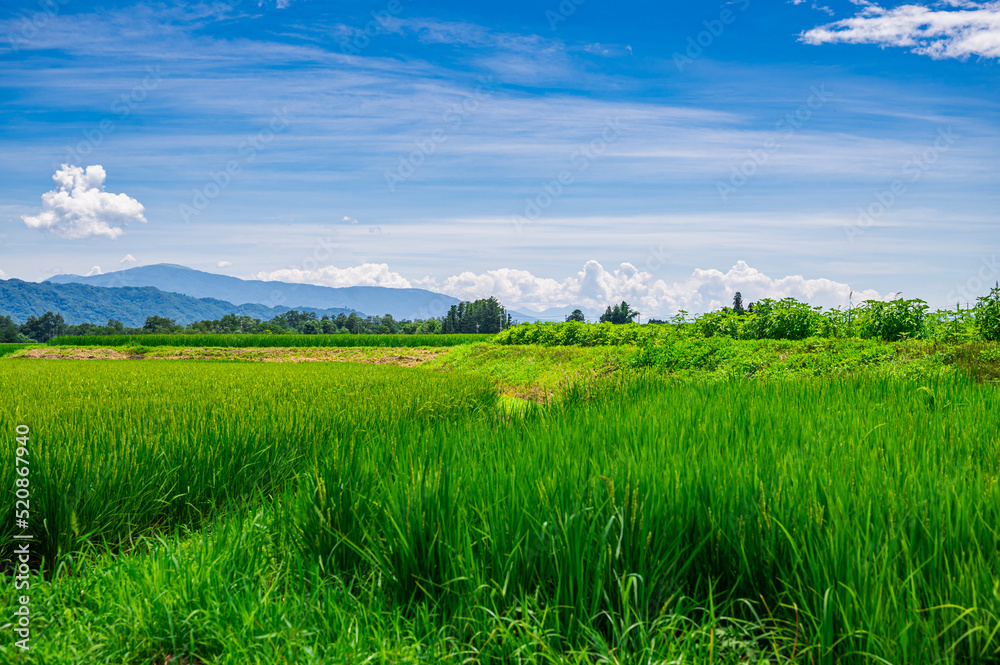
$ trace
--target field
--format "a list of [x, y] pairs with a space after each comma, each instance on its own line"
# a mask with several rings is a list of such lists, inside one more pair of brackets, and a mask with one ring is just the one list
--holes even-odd
[[[731, 340], [676, 345], [597, 347], [459, 345], [411, 369], [349, 363], [267, 364], [206, 359], [171, 362], [6, 358], [0, 363], [0, 429], [10, 442], [2, 483], [15, 486], [14, 428], [30, 426], [33, 646], [26, 654], [0, 642], [0, 661], [29, 663], [906, 663], [994, 663], [1000, 661], [1000, 406], [994, 381], [998, 346], [852, 341], [755, 342]], [[1, 602], [13, 608], [14, 505], [3, 524]]]
[[36, 346], [35, 344], [21, 343], [0, 343], [0, 358], [4, 357], [21, 350], [32, 346]]
[[411, 347], [446, 347], [488, 341], [493, 335], [457, 334], [401, 335], [360, 334], [328, 335], [243, 334], [222, 335], [212, 334], [143, 334], [137, 335], [67, 336], [50, 339], [48, 345], [59, 346], [157, 347], [161, 346], [178, 347], [267, 348], [294, 347], [381, 347], [388, 348]]

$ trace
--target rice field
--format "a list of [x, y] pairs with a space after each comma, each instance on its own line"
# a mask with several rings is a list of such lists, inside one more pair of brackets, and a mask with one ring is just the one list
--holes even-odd
[[482, 334], [425, 334], [403, 335], [360, 334], [322, 335], [267, 334], [144, 334], [132, 335], [65, 336], [53, 338], [47, 343], [51, 346], [153, 347], [163, 346], [176, 347], [272, 348], [293, 347], [331, 347], [342, 348], [365, 347], [448, 347], [490, 340], [494, 335]]
[[[206, 361], [166, 363], [6, 360], [0, 364], [0, 429], [12, 442], [17, 424], [28, 424], [32, 433], [32, 519], [37, 537], [32, 596], [37, 642], [24, 656], [0, 642], [3, 662], [226, 663], [997, 663], [1000, 659], [1000, 407], [995, 385], [952, 374], [922, 380], [864, 375], [770, 380], [676, 381], [650, 376], [575, 385], [557, 402], [511, 408], [487, 379], [467, 373], [346, 364], [256, 365]], [[4, 523], [0, 601], [12, 606], [12, 504]], [[14, 486], [14, 464], [4, 464], [2, 483]]]
[[37, 344], [31, 343], [0, 343], [0, 358], [5, 357], [22, 349], [37, 346]]

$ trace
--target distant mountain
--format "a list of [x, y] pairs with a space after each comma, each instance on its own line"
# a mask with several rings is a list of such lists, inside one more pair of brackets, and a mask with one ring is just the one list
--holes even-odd
[[[74, 325], [87, 322], [103, 326], [109, 319], [117, 319], [129, 327], [141, 327], [148, 316], [164, 316], [184, 325], [197, 320], [214, 320], [231, 313], [266, 320], [288, 311], [289, 307], [269, 307], [258, 304], [236, 304], [212, 298], [200, 299], [176, 293], [165, 292], [153, 287], [102, 287], [71, 283], [61, 284], [45, 282], [37, 283], [12, 279], [0, 281], [0, 315], [9, 316], [20, 325], [30, 316], [39, 316], [48, 311], [60, 313], [68, 324]], [[316, 312], [318, 316], [326, 315], [334, 316], [351, 311], [340, 308], [326, 309], [302, 307], [297, 309]]]
[[75, 283], [107, 287], [156, 287], [162, 291], [182, 294], [196, 298], [216, 298], [233, 303], [252, 303], [296, 309], [317, 308], [342, 308], [380, 316], [388, 313], [397, 319], [423, 319], [443, 316], [452, 305], [461, 302], [456, 298], [421, 289], [400, 289], [383, 287], [361, 286], [337, 288], [305, 284], [297, 284], [275, 281], [248, 280], [200, 271], [174, 264], [157, 264], [92, 276], [58, 275], [45, 281], [60, 284]]
[[[520, 315], [522, 321], [533, 322], [537, 321], [548, 322], [561, 322], [565, 321], [568, 315], [579, 307], [567, 306], [565, 307], [553, 307], [540, 312], [525, 314]], [[584, 308], [580, 308], [588, 321], [596, 321], [604, 311], [598, 312]], [[517, 314], [513, 318], [518, 319]]]

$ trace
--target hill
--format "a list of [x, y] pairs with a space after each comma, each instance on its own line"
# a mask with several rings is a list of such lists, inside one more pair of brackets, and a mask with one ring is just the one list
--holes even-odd
[[[164, 316], [185, 325], [193, 321], [218, 319], [228, 313], [268, 320], [293, 308], [283, 306], [271, 307], [258, 304], [237, 304], [213, 298], [196, 298], [182, 294], [166, 292], [153, 287], [104, 287], [72, 283], [61, 284], [48, 282], [36, 283], [11, 279], [0, 281], [0, 315], [9, 316], [18, 324], [22, 323], [30, 316], [39, 316], [48, 311], [60, 313], [68, 324], [92, 323], [103, 326], [109, 319], [116, 319], [130, 327], [142, 326], [147, 316]], [[301, 307], [297, 309], [333, 316], [352, 311], [341, 308], [328, 309]]]
[[362, 286], [337, 288], [306, 284], [297, 284], [275, 281], [248, 280], [196, 270], [175, 264], [157, 264], [92, 276], [56, 275], [45, 282], [60, 284], [74, 283], [105, 287], [154, 287], [163, 291], [199, 298], [215, 298], [234, 303], [256, 303], [268, 306], [298, 309], [321, 308], [335, 308], [353, 310], [372, 315], [390, 314], [397, 319], [423, 319], [443, 316], [451, 306], [460, 302], [457, 298], [421, 289], [400, 289], [384, 287]]

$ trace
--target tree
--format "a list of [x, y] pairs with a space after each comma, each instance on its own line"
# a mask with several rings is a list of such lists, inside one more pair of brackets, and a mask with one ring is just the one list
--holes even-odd
[[8, 316], [0, 316], [0, 342], [7, 343], [28, 342], [28, 338], [21, 334], [18, 327], [14, 322], [12, 318]]
[[744, 309], [742, 296], [740, 292], [736, 291], [734, 296], [732, 309], [735, 314], [741, 316], [746, 313]]
[[566, 322], [572, 321], [585, 322], [585, 317], [583, 313], [580, 309], [576, 309], [565, 318]]
[[48, 311], [40, 317], [31, 316], [27, 320], [20, 328], [20, 332], [27, 337], [39, 342], [46, 342], [54, 337], [64, 334], [67, 328], [62, 315]]
[[639, 315], [639, 312], [631, 309], [627, 302], [623, 301], [620, 305], [615, 305], [614, 307], [608, 306], [605, 312], [600, 318], [600, 323], [609, 322], [613, 324], [624, 324], [632, 322], [633, 319]]
[[494, 334], [512, 325], [511, 317], [495, 297], [468, 302], [461, 302], [457, 305], [452, 305], [442, 322], [441, 333], [481, 333]]
[[142, 328], [142, 332], [148, 334], [169, 334], [183, 331], [183, 327], [176, 324], [175, 320], [159, 316], [148, 316]]

